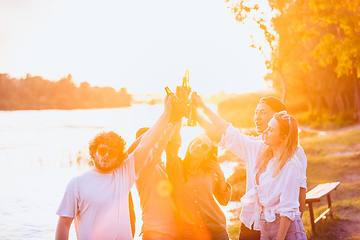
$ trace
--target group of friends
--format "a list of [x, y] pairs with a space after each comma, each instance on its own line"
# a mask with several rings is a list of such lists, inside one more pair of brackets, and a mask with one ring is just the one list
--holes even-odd
[[[72, 179], [69, 183], [59, 207], [56, 213], [59, 217], [55, 235], [56, 240], [68, 239], [70, 227], [74, 220], [77, 239], [81, 240], [134, 239], [134, 213], [131, 207], [132, 202], [130, 192], [135, 183], [139, 194], [143, 221], [141, 236], [143, 240], [153, 240], [157, 239], [176, 240], [180, 239], [195, 240], [229, 239], [226, 227], [226, 218], [219, 205], [226, 206], [230, 200], [232, 187], [226, 180], [218, 160], [218, 148], [226, 149], [234, 153], [246, 163], [246, 193], [241, 199], [242, 208], [240, 216], [241, 226], [239, 239], [275, 240], [290, 239], [298, 240], [307, 239], [301, 217], [305, 207], [306, 177], [307, 160], [305, 154], [298, 141], [298, 125], [296, 120], [287, 113], [286, 107], [279, 99], [270, 96], [262, 98], [256, 108], [254, 118], [258, 137], [250, 136], [241, 133], [206, 106], [200, 96], [192, 93], [192, 99], [207, 118], [199, 112], [196, 120], [205, 133], [192, 140], [187, 149], [184, 160], [178, 156], [181, 140], [181, 117], [176, 122], [172, 116], [176, 114], [171, 95], [165, 96], [163, 113], [151, 128], [142, 128], [137, 131], [135, 141], [126, 150], [124, 139], [113, 131], [99, 133], [89, 143], [89, 153], [95, 165], [92, 169]], [[160, 158], [165, 150], [166, 156], [165, 164]]]

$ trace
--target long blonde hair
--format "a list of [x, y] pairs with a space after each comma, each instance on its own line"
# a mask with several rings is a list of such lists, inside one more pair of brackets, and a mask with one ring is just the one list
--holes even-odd
[[[274, 179], [279, 173], [283, 167], [292, 157], [296, 152], [298, 148], [298, 141], [299, 143], [298, 134], [298, 124], [294, 117], [288, 115], [285, 111], [278, 113], [274, 114], [273, 118], [275, 118], [279, 124], [280, 128], [280, 134], [286, 138], [281, 143], [279, 149], [279, 153], [280, 153], [278, 157], [275, 161], [273, 169], [273, 175]], [[257, 160], [256, 168], [258, 168], [261, 172], [265, 171], [269, 161], [275, 156], [271, 147], [267, 146], [262, 152]]]

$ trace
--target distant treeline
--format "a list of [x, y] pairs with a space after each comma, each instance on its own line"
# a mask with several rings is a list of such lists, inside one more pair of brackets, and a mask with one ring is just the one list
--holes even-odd
[[[241, 128], [242, 132], [247, 134], [256, 135], [254, 120], [254, 115], [257, 105], [262, 97], [269, 96], [274, 96], [281, 99], [281, 92], [277, 91], [267, 92], [260, 91], [256, 92], [240, 94], [229, 99], [223, 101], [218, 104], [218, 114], [227, 121], [231, 123], [236, 127]], [[309, 126], [318, 129], [334, 129], [356, 123], [357, 119], [353, 110], [344, 110], [334, 115], [323, 106], [320, 110], [323, 113], [316, 116], [312, 115], [310, 111], [306, 96], [298, 95], [288, 96], [288, 101], [286, 102], [287, 108], [289, 113], [296, 118], [299, 124]]]
[[38, 76], [33, 77], [28, 74], [25, 78], [18, 79], [10, 78], [8, 74], [0, 74], [0, 110], [29, 110], [52, 109], [78, 109], [101, 108], [113, 108], [130, 106], [131, 99], [131, 95], [127, 93], [126, 88], [122, 88], [117, 92], [113, 87], [91, 87], [89, 83], [83, 81], [78, 88], [72, 80], [72, 76], [70, 75], [57, 81], [50, 81]]

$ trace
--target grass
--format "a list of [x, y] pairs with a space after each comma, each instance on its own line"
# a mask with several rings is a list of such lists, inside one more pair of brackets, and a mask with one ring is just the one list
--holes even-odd
[[297, 120], [300, 124], [307, 125], [314, 129], [325, 130], [338, 129], [342, 127], [353, 125], [356, 121], [356, 119], [354, 119], [354, 112], [352, 111], [343, 111], [338, 113], [334, 115], [333, 114], [329, 114], [329, 112], [324, 110], [325, 111], [320, 112], [315, 116], [310, 114], [310, 112], [303, 109], [303, 111], [300, 111], [296, 113], [292, 114]]
[[[314, 240], [325, 240], [347, 239], [360, 240], [360, 205], [360, 130], [352, 130], [344, 132], [340, 131], [330, 132], [324, 135], [304, 134], [301, 138], [301, 144], [304, 149], [308, 159], [307, 174], [308, 191], [318, 184], [337, 181], [341, 183], [337, 190], [331, 194], [332, 204], [334, 208], [334, 214], [333, 218], [328, 218], [324, 221], [320, 222], [317, 228], [318, 236], [312, 234], [308, 209], [305, 210], [303, 217], [303, 223], [309, 239]], [[234, 196], [234, 200], [239, 200], [245, 190], [245, 169], [240, 167], [235, 172], [228, 180], [233, 184]], [[313, 204], [315, 217], [319, 216], [327, 207], [326, 197], [321, 202]], [[228, 227], [230, 239], [238, 239], [239, 233], [239, 223]]]

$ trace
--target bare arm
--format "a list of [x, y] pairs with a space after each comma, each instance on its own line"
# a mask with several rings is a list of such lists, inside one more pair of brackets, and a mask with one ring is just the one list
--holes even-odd
[[218, 186], [220, 191], [225, 192], [227, 189], [226, 180], [223, 172], [220, 166], [219, 162], [213, 159], [209, 159], [205, 162], [205, 166], [211, 169], [216, 173], [218, 180]]
[[68, 240], [70, 227], [72, 223], [73, 219], [73, 218], [62, 217], [60, 216], [58, 221], [55, 236], [55, 240]]
[[231, 194], [232, 189], [230, 184], [226, 182], [226, 180], [223, 172], [218, 161], [214, 159], [208, 159], [205, 164], [206, 166], [214, 171], [217, 176], [217, 180], [216, 182], [217, 186], [213, 189], [213, 193], [220, 205], [225, 206], [227, 205], [230, 200]]
[[176, 166], [179, 160], [178, 154], [181, 142], [181, 137], [180, 133], [181, 127], [182, 122], [181, 121], [176, 124], [172, 137], [171, 138], [171, 139], [166, 147], [165, 151], [166, 153], [166, 168], [169, 180], [171, 181], [174, 179]]
[[221, 133], [225, 134], [226, 131], [229, 125], [229, 123], [224, 120], [220, 117], [204, 104], [204, 103], [200, 96], [193, 94], [193, 96], [195, 100], [198, 107], [198, 108], [202, 109], [204, 113], [209, 119], [212, 123]]
[[215, 125], [208, 121], [199, 113], [198, 112], [197, 119], [197, 120], [200, 126], [205, 132], [206, 135], [213, 141], [218, 143], [221, 139], [222, 135], [219, 129], [215, 127]]
[[170, 119], [171, 111], [171, 96], [166, 96], [165, 101], [165, 108], [163, 113], [157, 121], [144, 135], [138, 147], [134, 150], [135, 166], [135, 173], [137, 174], [141, 169], [147, 157], [149, 152], [153, 146], [157, 143], [163, 134], [165, 130]]
[[161, 153], [163, 152], [168, 142], [172, 136], [174, 132], [175, 128], [177, 125], [178, 124], [170, 123], [169, 123], [168, 127], [167, 127], [165, 132], [161, 139], [159, 140], [158, 144], [158, 148], [157, 150]]
[[174, 129], [172, 136], [171, 137], [172, 140], [177, 142], [178, 141], [181, 139], [181, 133], [180, 135], [181, 126], [182, 122], [181, 121], [177, 123], [175, 127], [175, 131]]
[[150, 169], [148, 170], [153, 171], [153, 169], [152, 169], [157, 163], [161, 162], [161, 158], [162, 154], [174, 131], [176, 124], [172, 123], [169, 123], [164, 133], [164, 134], [154, 147], [152, 149], [152, 157], [147, 159], [143, 166], [142, 173], [140, 174], [143, 174], [143, 171], [146, 169]]
[[289, 218], [285, 217], [281, 217], [279, 229], [276, 240], [284, 240], [287, 233], [289, 227], [291, 223], [291, 220]]
[[304, 188], [300, 188], [299, 197], [299, 201], [300, 205], [299, 210], [301, 214], [300, 216], [301, 218], [305, 209], [306, 203], [306, 189]]

